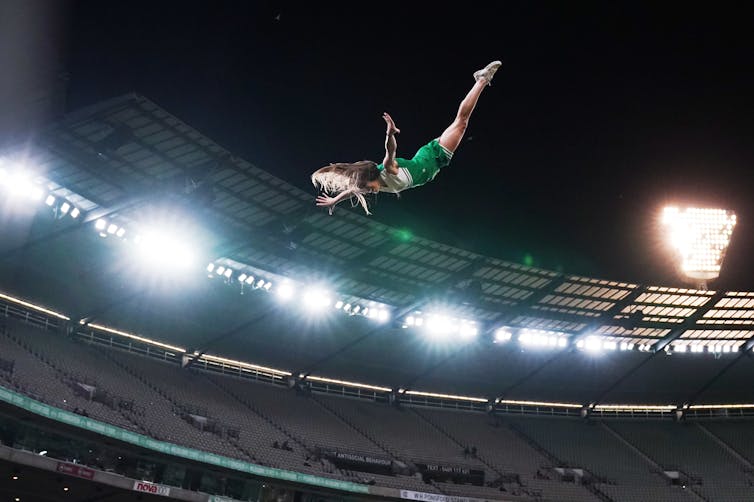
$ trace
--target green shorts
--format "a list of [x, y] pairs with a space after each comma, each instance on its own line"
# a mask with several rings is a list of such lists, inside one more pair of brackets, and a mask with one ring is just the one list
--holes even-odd
[[431, 141], [417, 150], [412, 159], [395, 158], [399, 167], [406, 168], [409, 172], [413, 180], [412, 186], [420, 186], [432, 180], [442, 168], [448, 166], [452, 158], [453, 153], [443, 147], [439, 143], [439, 137]]
[[[399, 168], [405, 168], [410, 177], [408, 188], [422, 185], [433, 179], [442, 168], [448, 166], [452, 158], [453, 152], [446, 149], [439, 144], [439, 137], [419, 148], [412, 159], [395, 158]], [[385, 168], [380, 164], [376, 167], [381, 171]]]

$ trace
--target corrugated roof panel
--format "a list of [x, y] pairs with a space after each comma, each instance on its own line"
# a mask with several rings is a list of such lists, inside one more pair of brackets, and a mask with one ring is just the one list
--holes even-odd
[[568, 333], [577, 333], [587, 325], [583, 323], [575, 323], [566, 321], [543, 318], [539, 318], [527, 316], [516, 316], [513, 320], [511, 324], [518, 327], [523, 327], [533, 329], [542, 329], [556, 331], [562, 331]]
[[647, 328], [636, 328], [632, 330], [629, 330], [621, 326], [613, 325], [602, 325], [593, 332], [599, 335], [610, 335], [626, 337], [634, 337], [638, 339], [654, 339], [661, 338], [669, 334], [671, 330], [669, 329]]
[[586, 317], [595, 317], [599, 316], [599, 313], [595, 312], [577, 309], [561, 307], [555, 307], [547, 306], [537, 305], [532, 307], [531, 309], [551, 312], [555, 312], [568, 315], [572, 315]]
[[704, 318], [754, 318], [754, 310], [733, 309], [729, 310], [712, 309], [705, 313]]
[[154, 123], [149, 117], [134, 115], [133, 117], [120, 121], [130, 127], [134, 134], [140, 134], [144, 136], [156, 133], [158, 131], [164, 129], [161, 125]]
[[88, 121], [70, 129], [74, 134], [80, 137], [96, 137], [101, 138], [111, 130], [111, 128], [102, 122], [96, 121]]
[[160, 147], [158, 150], [165, 158], [169, 159], [174, 162], [177, 162], [177, 159], [187, 155], [195, 155], [200, 151], [190, 144], [185, 143], [177, 145], [173, 148], [164, 148]]
[[733, 339], [746, 340], [754, 336], [754, 330], [715, 330], [712, 329], [708, 330], [687, 330], [678, 338], [685, 339]]
[[754, 308], [754, 298], [740, 297], [734, 297], [732, 298], [723, 298], [719, 300], [715, 306], [717, 308]]
[[635, 289], [638, 285], [630, 283], [621, 282], [612, 280], [599, 279], [572, 275], [568, 277], [569, 281], [575, 281], [582, 282], [604, 286], [612, 288], [631, 289]]

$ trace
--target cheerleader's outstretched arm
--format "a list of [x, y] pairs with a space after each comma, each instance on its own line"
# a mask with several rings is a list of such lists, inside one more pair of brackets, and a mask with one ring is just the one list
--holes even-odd
[[383, 161], [383, 165], [386, 172], [392, 175], [398, 175], [398, 167], [395, 161], [395, 157], [397, 149], [397, 142], [395, 138], [396, 133], [397, 134], [401, 132], [396, 126], [391, 116], [387, 113], [383, 113], [383, 118], [387, 125], [385, 144], [386, 153]]

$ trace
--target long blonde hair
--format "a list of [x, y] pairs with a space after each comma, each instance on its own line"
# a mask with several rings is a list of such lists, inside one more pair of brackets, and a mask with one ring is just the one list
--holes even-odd
[[353, 205], [360, 204], [368, 215], [370, 215], [368, 204], [364, 196], [368, 191], [366, 183], [378, 179], [380, 172], [375, 162], [366, 160], [350, 163], [334, 163], [323, 167], [314, 172], [311, 176], [312, 183], [318, 189], [330, 195], [335, 195], [347, 191], [353, 191], [352, 199], [356, 198], [356, 202], [351, 201]]

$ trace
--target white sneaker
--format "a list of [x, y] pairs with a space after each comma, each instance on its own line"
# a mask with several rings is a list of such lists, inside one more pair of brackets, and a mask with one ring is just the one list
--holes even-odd
[[487, 81], [487, 85], [491, 85], [491, 82], [495, 73], [500, 67], [502, 65], [501, 61], [493, 61], [486, 66], [482, 69], [475, 72], [473, 75], [476, 81], [483, 79]]

